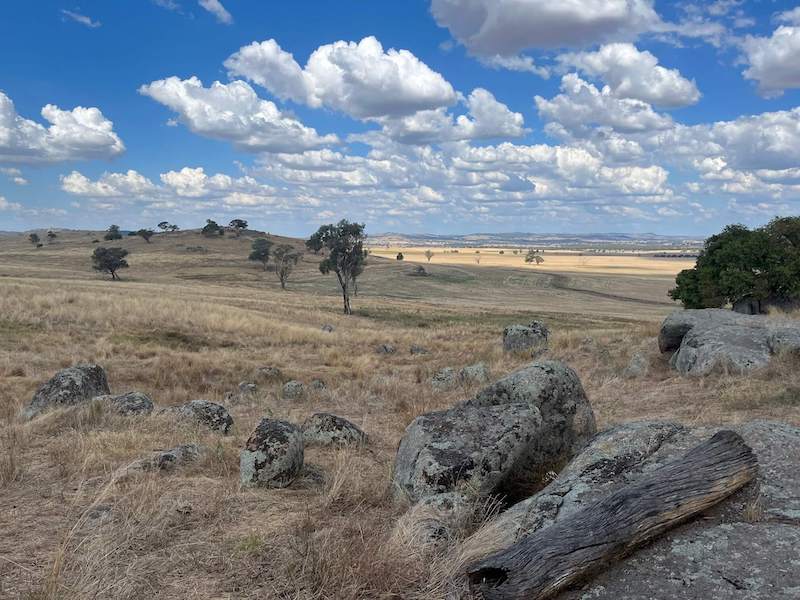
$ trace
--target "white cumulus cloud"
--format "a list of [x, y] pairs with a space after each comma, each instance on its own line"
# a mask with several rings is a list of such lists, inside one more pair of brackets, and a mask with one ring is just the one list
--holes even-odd
[[755, 81], [761, 94], [768, 97], [779, 96], [787, 89], [800, 88], [800, 7], [781, 15], [780, 20], [787, 24], [780, 26], [768, 37], [747, 36], [742, 43], [743, 57], [748, 66], [744, 72], [745, 78]]
[[220, 23], [228, 25], [233, 24], [233, 17], [225, 8], [219, 0], [199, 0], [198, 4], [204, 9], [215, 16], [216, 20]]

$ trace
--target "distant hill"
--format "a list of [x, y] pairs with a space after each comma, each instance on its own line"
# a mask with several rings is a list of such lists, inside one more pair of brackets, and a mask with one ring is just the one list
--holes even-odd
[[459, 235], [425, 234], [407, 234], [391, 232], [369, 236], [370, 245], [408, 246], [505, 247], [539, 247], [584, 249], [588, 248], [653, 249], [700, 249], [704, 239], [681, 236], [668, 236], [648, 233], [640, 234], [608, 233], [584, 234], [482, 233]]

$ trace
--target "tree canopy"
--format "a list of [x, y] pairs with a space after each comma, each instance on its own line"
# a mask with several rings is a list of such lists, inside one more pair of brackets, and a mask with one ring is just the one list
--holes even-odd
[[272, 242], [265, 238], [257, 238], [252, 242], [250, 255], [249, 255], [248, 260], [256, 262], [261, 262], [265, 271], [267, 270], [267, 265], [271, 254]]
[[107, 230], [104, 236], [104, 240], [109, 241], [117, 240], [123, 237], [120, 230], [120, 226], [112, 224]]
[[248, 226], [248, 221], [241, 219], [234, 219], [230, 221], [229, 226], [234, 231], [236, 236], [239, 237], [242, 231], [246, 230]]
[[136, 233], [136, 235], [143, 238], [145, 242], [150, 243], [150, 240], [154, 234], [154, 231], [150, 229], [139, 229]]
[[676, 278], [676, 287], [669, 292], [670, 297], [681, 302], [685, 308], [717, 308], [746, 301], [757, 305], [788, 302], [800, 300], [800, 217], [775, 218], [766, 226], [752, 230], [742, 225], [729, 225], [721, 232], [707, 239], [694, 268], [681, 271]]
[[92, 255], [93, 267], [96, 271], [107, 272], [112, 275], [112, 280], [119, 279], [117, 272], [118, 270], [129, 266], [125, 258], [128, 254], [127, 250], [117, 247], [108, 248], [102, 247], [96, 247]]
[[342, 292], [345, 314], [352, 314], [350, 303], [350, 297], [351, 285], [356, 286], [356, 279], [363, 271], [367, 254], [363, 246], [366, 237], [364, 224], [352, 223], [342, 219], [339, 223], [324, 225], [305, 243], [307, 247], [318, 252], [315, 248], [328, 250], [327, 256], [320, 262], [319, 269], [324, 274], [334, 272], [337, 276]]
[[207, 219], [206, 224], [201, 230], [202, 234], [207, 237], [212, 237], [216, 235], [220, 236], [224, 235], [224, 228], [214, 221], [210, 219]]
[[293, 246], [287, 244], [283, 244], [276, 247], [273, 252], [273, 257], [275, 264], [276, 273], [281, 285], [282, 289], [286, 289], [286, 283], [289, 277], [300, 258], [300, 253], [297, 252]]
[[525, 262], [531, 264], [529, 263], [534, 263], [538, 265], [544, 262], [544, 259], [539, 251], [534, 249], [529, 249], [525, 257]]
[[40, 243], [40, 238], [38, 234], [36, 233], [30, 233], [28, 237], [31, 244], [36, 245]]

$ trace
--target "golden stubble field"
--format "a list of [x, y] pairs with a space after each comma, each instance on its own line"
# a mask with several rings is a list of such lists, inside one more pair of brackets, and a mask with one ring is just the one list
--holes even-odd
[[[554, 331], [550, 355], [572, 365], [581, 377], [602, 427], [630, 419], [677, 419], [688, 423], [737, 421], [765, 417], [800, 423], [800, 409], [795, 403], [800, 377], [793, 365], [777, 363], [768, 372], [749, 377], [718, 376], [691, 382], [675, 377], [653, 344], [660, 319], [675, 308], [665, 295], [681, 262], [662, 261], [650, 271], [635, 265], [626, 271], [557, 270], [546, 253], [547, 270], [512, 264], [428, 262], [411, 252], [402, 263], [373, 254], [353, 302], [356, 315], [344, 318], [334, 276], [319, 275], [314, 255], [306, 255], [283, 293], [274, 274], [246, 260], [252, 236], [208, 240], [193, 232], [155, 236], [151, 244], [130, 237], [116, 243], [131, 250], [130, 266], [116, 283], [91, 270], [89, 259], [97, 233], [61, 233], [56, 243], [35, 250], [23, 237], [0, 237], [0, 577], [0, 598], [45, 599], [436, 598], [443, 557], [413, 554], [392, 544], [389, 533], [403, 508], [393, 505], [387, 494], [395, 449], [406, 425], [421, 412], [447, 407], [477, 390], [469, 388], [434, 393], [428, 381], [439, 368], [485, 362], [496, 378], [524, 364], [526, 358], [502, 353], [499, 335], [506, 324], [541, 319]], [[138, 419], [116, 417], [94, 407], [56, 411], [24, 424], [16, 416], [38, 386], [60, 368], [89, 360], [105, 367], [113, 393], [142, 390], [162, 407], [198, 398], [227, 403], [236, 423], [231, 434], [223, 437], [161, 417]], [[355, 421], [371, 436], [364, 449], [308, 449], [303, 475], [286, 490], [242, 490], [238, 483], [238, 451], [260, 418], [271, 415], [298, 423], [318, 411], [330, 411]], [[211, 450], [201, 462], [175, 472], [118, 479], [119, 470], [136, 459], [185, 442], [198, 442]], [[257, 395], [223, 400], [261, 366], [279, 366], [287, 379], [324, 379], [327, 387], [298, 402], [281, 399], [280, 382], [260, 382]], [[650, 357], [650, 374], [640, 380], [620, 376], [634, 351]], [[378, 355], [374, 347], [385, 342], [398, 347], [395, 355]], [[411, 276], [415, 261], [426, 265], [429, 277]], [[427, 355], [411, 355], [412, 343], [428, 348]], [[326, 322], [336, 327], [332, 334], [320, 330]]]

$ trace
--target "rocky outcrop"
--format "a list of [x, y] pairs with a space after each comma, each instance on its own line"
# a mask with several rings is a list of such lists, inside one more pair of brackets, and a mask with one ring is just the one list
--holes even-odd
[[397, 350], [395, 346], [391, 344], [385, 343], [376, 347], [376, 353], [386, 355], [395, 354]]
[[305, 445], [330, 445], [365, 444], [368, 436], [357, 426], [346, 419], [329, 413], [316, 413], [308, 418], [303, 424], [302, 429]]
[[488, 367], [485, 363], [482, 362], [467, 366], [461, 369], [459, 373], [459, 378], [461, 382], [467, 385], [471, 385], [488, 382], [490, 379], [490, 372]]
[[492, 494], [519, 497], [538, 485], [545, 472], [566, 461], [579, 451], [595, 432], [594, 416], [577, 375], [560, 362], [532, 363], [481, 391], [475, 398], [448, 410], [421, 415], [409, 425], [400, 444], [395, 461], [393, 480], [398, 495], [404, 495], [414, 502], [429, 496], [466, 489], [480, 498]]
[[[757, 456], [759, 467], [758, 479], [698, 519], [668, 533], [662, 538], [605, 571], [581, 590], [565, 594], [564, 598], [640, 599], [666, 600], [673, 598], [700, 600], [707, 598], [789, 598], [800, 589], [800, 577], [796, 568], [789, 566], [791, 549], [800, 536], [800, 429], [783, 423], [754, 422], [734, 427], [724, 427], [736, 431]], [[515, 505], [479, 530], [454, 550], [465, 564], [484, 557], [556, 522], [685, 454], [689, 449], [711, 437], [722, 428], [714, 427], [689, 428], [675, 423], [657, 422], [640, 422], [621, 425], [599, 434], [543, 491]]]
[[176, 414], [181, 418], [207, 427], [213, 431], [225, 434], [228, 434], [233, 424], [233, 419], [225, 407], [216, 403], [204, 400], [194, 400], [179, 406], [171, 407], [164, 409], [164, 412]]
[[30, 419], [46, 410], [57, 407], [70, 406], [89, 401], [98, 396], [108, 395], [110, 392], [105, 371], [102, 367], [94, 364], [86, 364], [63, 369], [57, 373], [37, 390], [27, 407], [23, 410], [22, 415], [25, 419]]
[[120, 395], [105, 395], [94, 398], [95, 401], [101, 402], [114, 412], [127, 416], [138, 415], [149, 415], [154, 410], [154, 403], [146, 394], [139, 392], [130, 392]]
[[746, 315], [718, 309], [676, 311], [663, 322], [659, 338], [659, 347], [662, 352], [674, 352], [670, 364], [684, 376], [703, 376], [718, 370], [724, 370], [742, 373], [767, 366], [774, 354], [785, 352], [800, 352], [800, 323], [789, 320], [769, 319], [760, 315]]
[[128, 475], [136, 471], [150, 471], [155, 470], [168, 471], [195, 461], [207, 450], [205, 448], [196, 444], [184, 444], [164, 451], [155, 452], [152, 456], [138, 460], [130, 464], [127, 468]]
[[503, 346], [505, 351], [521, 351], [542, 349], [547, 347], [549, 337], [550, 333], [545, 324], [539, 321], [533, 321], [527, 325], [517, 324], [506, 327], [503, 332]]
[[247, 440], [245, 447], [240, 453], [240, 482], [244, 487], [286, 488], [295, 479], [302, 469], [304, 461], [304, 441], [303, 434], [298, 427], [288, 422], [265, 418], [259, 424]]
[[284, 385], [282, 391], [282, 396], [284, 399], [295, 400], [299, 400], [305, 398], [305, 387], [303, 383], [295, 380], [291, 380]]

